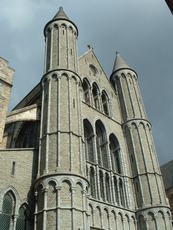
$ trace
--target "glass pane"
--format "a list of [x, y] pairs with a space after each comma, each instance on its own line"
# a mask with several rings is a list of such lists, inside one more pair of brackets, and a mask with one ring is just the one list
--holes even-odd
[[88, 150], [89, 161], [94, 162], [93, 149], [93, 143], [92, 138], [90, 138], [87, 140]]
[[9, 215], [4, 214], [0, 214], [0, 229], [3, 230], [10, 230], [10, 219], [11, 219]]
[[24, 219], [20, 217], [17, 219], [16, 228], [16, 230], [26, 230], [25, 225], [25, 219]]
[[2, 211], [4, 214], [8, 214], [11, 215], [12, 213], [13, 206], [13, 202], [12, 197], [8, 194], [7, 193], [4, 197], [3, 206]]

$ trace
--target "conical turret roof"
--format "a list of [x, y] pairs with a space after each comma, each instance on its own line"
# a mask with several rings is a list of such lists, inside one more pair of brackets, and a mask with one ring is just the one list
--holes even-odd
[[114, 72], [120, 69], [131, 69], [128, 65], [123, 59], [120, 55], [120, 53], [118, 52], [116, 52], [116, 56], [115, 61], [113, 68], [113, 71], [111, 72]]
[[48, 26], [49, 25], [53, 22], [56, 21], [60, 20], [64, 20], [69, 22], [72, 23], [74, 27], [75, 27], [77, 32], [77, 37], [78, 35], [78, 29], [74, 22], [71, 20], [69, 18], [66, 14], [63, 9], [63, 7], [59, 7], [59, 9], [55, 16], [54, 15], [53, 19], [48, 22], [45, 26], [44, 30], [44, 34], [46, 37], [46, 29]]
[[63, 9], [63, 7], [59, 7], [59, 9], [57, 13], [54, 17], [53, 19], [65, 19], [69, 20], [68, 16], [66, 14]]

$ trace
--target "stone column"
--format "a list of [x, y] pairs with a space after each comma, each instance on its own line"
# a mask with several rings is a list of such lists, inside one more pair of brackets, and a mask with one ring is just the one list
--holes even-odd
[[38, 229], [37, 228], [37, 217], [38, 213], [37, 215], [38, 210], [37, 201], [38, 203], [37, 199], [38, 197], [38, 193], [37, 190], [34, 194], [35, 198], [35, 206], [34, 219], [34, 230]]
[[75, 216], [74, 203], [74, 194], [76, 189], [77, 188], [73, 187], [71, 189], [71, 194], [72, 200], [71, 201], [71, 205], [72, 209], [71, 207], [72, 217], [72, 230], [76, 230], [75, 227]]
[[59, 220], [60, 214], [60, 209], [59, 211], [60, 205], [60, 193], [59, 195], [61, 188], [62, 187], [58, 186], [56, 188], [56, 230], [60, 230]]
[[44, 196], [44, 202], [43, 217], [43, 230], [48, 230], [45, 228], [47, 228], [46, 224], [47, 216], [47, 196], [48, 188], [46, 188], [43, 190]]

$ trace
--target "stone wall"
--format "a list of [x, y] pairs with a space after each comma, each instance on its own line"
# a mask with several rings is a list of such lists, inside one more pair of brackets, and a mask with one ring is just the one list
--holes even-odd
[[8, 66], [8, 62], [4, 59], [0, 57], [0, 149], [2, 146], [2, 140], [5, 123], [7, 111], [8, 109], [8, 104], [10, 96], [11, 91], [12, 83], [13, 78], [14, 70], [12, 69]]

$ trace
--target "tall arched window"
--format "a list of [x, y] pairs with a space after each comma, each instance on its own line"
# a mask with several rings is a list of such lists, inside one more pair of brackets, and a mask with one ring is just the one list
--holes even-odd
[[88, 81], [85, 79], [84, 78], [82, 85], [83, 91], [83, 95], [84, 101], [88, 104], [90, 104], [90, 100], [89, 87], [90, 89]]
[[102, 98], [102, 102], [103, 112], [107, 115], [109, 115], [109, 108], [108, 97], [105, 91], [102, 92], [101, 100]]
[[109, 176], [106, 172], [105, 177], [105, 181], [106, 193], [106, 197], [108, 202], [111, 202], [111, 198], [110, 187], [110, 183]]
[[103, 172], [101, 171], [99, 171], [99, 175], [100, 187], [100, 195], [103, 201], [105, 201], [105, 196], [104, 185]]
[[90, 171], [90, 180], [91, 192], [91, 196], [94, 198], [96, 198], [96, 190], [95, 179], [94, 170], [91, 166]]
[[94, 106], [97, 110], [98, 109], [100, 108], [99, 103], [99, 92], [98, 87], [95, 82], [94, 84], [93, 82], [92, 91]]
[[3, 229], [8, 230], [13, 229], [14, 221], [14, 217], [15, 203], [15, 199], [13, 194], [10, 190], [10, 192], [6, 193], [3, 200], [2, 210], [2, 214], [0, 214], [0, 223], [1, 229]]
[[29, 222], [28, 218], [29, 218], [28, 210], [26, 205], [22, 205], [19, 210], [19, 215], [17, 219], [16, 226], [16, 230], [27, 230], [31, 229], [29, 227]]
[[96, 141], [97, 147], [98, 163], [99, 165], [104, 167], [107, 168], [108, 168], [108, 164], [107, 147], [107, 143], [106, 132], [105, 128], [100, 120], [99, 119], [96, 123]]
[[116, 137], [112, 134], [111, 134], [109, 138], [110, 143], [109, 145], [111, 156], [112, 163], [112, 167], [113, 171], [119, 173], [120, 175], [121, 171], [120, 157], [119, 154], [120, 150], [119, 143]]
[[94, 158], [93, 143], [93, 138], [94, 136], [92, 127], [88, 120], [85, 119], [83, 123], [84, 125], [84, 132], [85, 144], [86, 152], [87, 160], [91, 162], [94, 162]]

